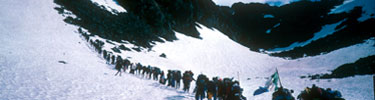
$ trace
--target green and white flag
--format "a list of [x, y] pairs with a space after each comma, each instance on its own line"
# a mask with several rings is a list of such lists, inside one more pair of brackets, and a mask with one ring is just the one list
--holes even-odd
[[272, 82], [274, 86], [274, 89], [277, 90], [278, 88], [279, 76], [277, 70], [271, 77]]
[[277, 68], [275, 73], [271, 75], [270, 79], [266, 82], [265, 87], [266, 88], [269, 90], [271, 90], [273, 87], [276, 91], [278, 88], [278, 82], [280, 82], [279, 74], [278, 73]]

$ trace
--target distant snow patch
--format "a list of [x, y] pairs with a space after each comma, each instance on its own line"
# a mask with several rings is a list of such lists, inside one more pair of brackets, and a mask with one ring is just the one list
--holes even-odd
[[280, 26], [280, 23], [277, 23], [277, 24], [272, 27], [272, 28], [267, 30], [266, 33], [267, 34], [271, 34], [269, 33], [273, 30], [272, 29], [277, 27]]
[[278, 23], [272, 27], [275, 28], [281, 25], [279, 24], [281, 23]]
[[241, 2], [244, 3], [266, 3], [273, 6], [279, 6], [291, 3], [292, 2], [297, 1], [299, 0], [213, 0], [213, 2], [217, 5], [225, 6], [229, 6], [229, 7], [235, 3]]
[[106, 9], [107, 10], [114, 14], [120, 12], [127, 12], [124, 8], [120, 6], [113, 0], [91, 0], [94, 2], [100, 5], [105, 7]]
[[270, 14], [266, 14], [265, 16], [264, 14], [264, 18], [274, 18], [274, 16]]
[[331, 11], [329, 14], [335, 14], [344, 12], [348, 12], [354, 8], [354, 7], [361, 6], [363, 11], [364, 11], [364, 12], [360, 18], [357, 20], [361, 22], [366, 20], [370, 18], [374, 18], [375, 16], [371, 16], [371, 14], [375, 14], [375, 0], [347, 0], [341, 5], [337, 6], [333, 9]]
[[[339, 25], [344, 21], [345, 21], [345, 19], [337, 23], [326, 25], [322, 27], [322, 29], [318, 32], [314, 34], [314, 37], [306, 41], [302, 42], [296, 42], [292, 44], [287, 47], [271, 49], [272, 50], [268, 50], [265, 52], [270, 53], [275, 53], [284, 51], [288, 51], [294, 49], [296, 47], [301, 47], [306, 45], [312, 42], [313, 41], [320, 39], [332, 34], [337, 31], [337, 30], [334, 29]], [[338, 30], [339, 30], [343, 29], [341, 28], [339, 29]], [[275, 24], [274, 28], [276, 26]]]
[[271, 31], [271, 29], [268, 29], [266, 32], [268, 35]]

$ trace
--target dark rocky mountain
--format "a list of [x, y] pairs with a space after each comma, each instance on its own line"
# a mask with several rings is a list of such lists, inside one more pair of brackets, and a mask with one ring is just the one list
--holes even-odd
[[375, 73], [375, 56], [373, 55], [374, 56], [370, 56], [363, 58], [362, 58], [353, 63], [350, 63], [342, 65], [330, 72], [333, 72], [329, 74], [319, 74], [306, 76], [302, 76], [302, 77], [307, 78], [307, 77], [311, 79], [325, 79], [338, 78], [353, 77], [356, 75], [370, 75]]
[[364, 12], [360, 6], [353, 9], [349, 12], [344, 12], [331, 14], [330, 11], [336, 6], [343, 4], [344, 0], [325, 0], [315, 1], [303, 0], [280, 6], [270, 6], [269, 4], [253, 3], [234, 3], [231, 7], [225, 6], [219, 6], [210, 0], [116, 0], [118, 4], [127, 10], [127, 12], [114, 14], [104, 9], [100, 6], [88, 0], [54, 0], [60, 7], [55, 8], [60, 14], [67, 15], [72, 14], [77, 17], [66, 17], [65, 22], [79, 26], [87, 30], [94, 35], [119, 42], [126, 40], [133, 44], [146, 48], [152, 48], [152, 44], [157, 41], [158, 42], [177, 40], [174, 31], [180, 32], [186, 35], [197, 38], [201, 38], [199, 33], [196, 28], [196, 23], [200, 23], [211, 28], [215, 28], [222, 32], [230, 38], [253, 51], [260, 52], [263, 50], [268, 50], [277, 48], [286, 47], [296, 42], [302, 42], [311, 39], [315, 33], [320, 31], [323, 26], [336, 23], [342, 22], [336, 27], [336, 31], [332, 34], [312, 42], [302, 47], [297, 47], [292, 50], [268, 54], [279, 57], [287, 57], [293, 59], [300, 58], [306, 56], [313, 56], [330, 52], [345, 47], [361, 43], [374, 36], [375, 29], [367, 26], [375, 26], [375, 18], [370, 18], [363, 21], [358, 21]]

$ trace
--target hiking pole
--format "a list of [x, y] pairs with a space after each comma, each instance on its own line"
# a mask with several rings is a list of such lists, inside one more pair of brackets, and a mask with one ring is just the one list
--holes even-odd
[[280, 73], [279, 75], [278, 70], [276, 66], [276, 71], [278, 75], [280, 86], [283, 87], [281, 82]]

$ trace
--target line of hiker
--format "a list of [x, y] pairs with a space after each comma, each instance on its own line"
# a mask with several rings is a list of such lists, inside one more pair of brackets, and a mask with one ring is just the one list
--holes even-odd
[[169, 86], [174, 88], [179, 89], [182, 81], [183, 85], [182, 89], [186, 92], [190, 92], [190, 86], [192, 81], [196, 81], [196, 86], [193, 91], [196, 95], [195, 96], [196, 100], [203, 100], [204, 98], [208, 98], [208, 100], [247, 100], [242, 94], [243, 89], [240, 86], [238, 81], [233, 81], [233, 78], [224, 78], [224, 80], [218, 77], [214, 77], [210, 81], [207, 76], [203, 74], [198, 75], [197, 81], [194, 79], [194, 75], [192, 71], [185, 71], [182, 75], [180, 70], [168, 70], [166, 74], [161, 70], [157, 67], [147, 66], [142, 65], [139, 63], [133, 63], [126, 59], [122, 59], [121, 56], [111, 56], [111, 54], [104, 54], [107, 52], [103, 50], [103, 56], [109, 64], [115, 64], [115, 68], [117, 72], [115, 76], [119, 75], [120, 77], [122, 72], [126, 72], [128, 69], [130, 74], [140, 75], [141, 76], [148, 79], [152, 79], [157, 81], [161, 84]]
[[246, 96], [245, 98], [242, 94], [243, 89], [240, 87], [240, 83], [237, 81], [233, 81], [233, 78], [224, 78], [224, 80], [218, 77], [213, 77], [212, 80], [208, 80], [210, 79], [205, 75], [203, 74], [199, 74], [197, 79], [196, 82], [196, 86], [194, 90], [194, 91], [196, 94], [195, 96], [196, 100], [202, 100], [207, 97], [208, 100], [246, 100]]
[[[144, 78], [151, 79], [157, 81], [161, 84], [169, 86], [178, 89], [180, 88], [181, 80], [183, 84], [183, 91], [188, 92], [190, 91], [190, 86], [192, 81], [196, 81], [196, 86], [194, 90], [196, 100], [203, 100], [205, 97], [209, 100], [247, 100], [242, 94], [243, 89], [240, 87], [240, 83], [232, 78], [226, 78], [222, 79], [218, 77], [213, 77], [211, 81], [207, 76], [203, 74], [199, 74], [196, 80], [194, 79], [194, 75], [192, 71], [185, 71], [182, 75], [180, 70], [168, 70], [166, 75], [160, 68], [151, 66], [145, 66], [139, 63], [133, 63], [126, 59], [122, 59], [121, 56], [116, 56], [109, 52], [105, 50], [101, 51], [101, 47], [105, 44], [100, 41], [91, 41], [90, 39], [89, 43], [93, 45], [98, 53], [103, 55], [103, 57], [106, 61], [107, 64], [114, 64], [117, 71], [116, 76], [118, 75], [121, 76], [121, 73], [127, 71], [131, 74], [138, 75], [142, 76]], [[324, 89], [320, 88], [313, 84], [312, 88], [306, 87], [305, 90], [300, 93], [297, 98], [299, 100], [344, 100], [341, 95], [340, 91], [334, 91], [330, 88]], [[269, 91], [270, 86], [275, 85], [276, 91], [272, 95], [272, 100], [294, 100], [296, 99], [292, 96], [293, 90], [289, 90], [283, 87], [281, 84], [278, 73], [276, 68], [276, 71], [266, 83], [266, 87], [261, 87], [254, 92], [254, 96], [265, 92]], [[281, 87], [277, 87], [277, 82], [280, 82]]]
[[[330, 88], [325, 89], [318, 87], [314, 84], [313, 84], [311, 88], [307, 87], [300, 93], [297, 97], [298, 100], [346, 100], [344, 99], [343, 99], [341, 94], [340, 92], [336, 90], [334, 91]], [[272, 100], [294, 100], [296, 99], [292, 96], [293, 90], [289, 90], [285, 88], [281, 87], [280, 86], [272, 95]]]
[[341, 93], [339, 91], [335, 90], [333, 90], [330, 88], [325, 89], [318, 87], [314, 84], [313, 84], [311, 88], [307, 87], [306, 86], [305, 90], [300, 93], [297, 98], [300, 100], [344, 100], [346, 99], [343, 99]]
[[[192, 71], [185, 71], [182, 75], [180, 70], [168, 70], [165, 78], [165, 72], [161, 70], [157, 67], [147, 66], [142, 65], [139, 63], [132, 63], [127, 59], [122, 60], [121, 56], [116, 57], [107, 57], [111, 55], [104, 56], [109, 59], [108, 62], [112, 62], [115, 64], [115, 68], [117, 72], [115, 76], [119, 75], [120, 77], [122, 72], [126, 72], [128, 69], [130, 74], [139, 75], [145, 78], [154, 80], [159, 81], [160, 84], [166, 85], [174, 88], [179, 89], [182, 81], [183, 85], [182, 89], [186, 92], [189, 92], [191, 82], [196, 80], [196, 86], [193, 91], [196, 95], [195, 96], [196, 100], [203, 100], [205, 97], [209, 100], [247, 100], [242, 94], [243, 89], [240, 86], [238, 81], [233, 81], [233, 78], [224, 78], [224, 80], [218, 77], [214, 77], [210, 81], [207, 76], [203, 74], [198, 75], [197, 80], [193, 79], [194, 75]], [[115, 59], [117, 60], [110, 60]]]

